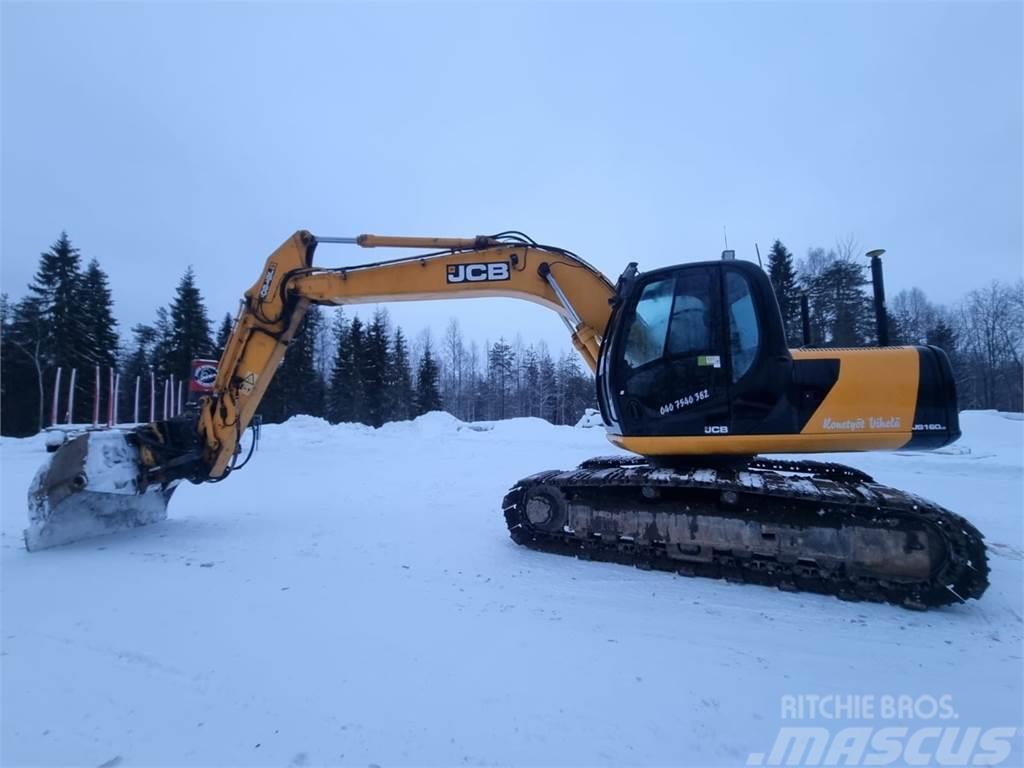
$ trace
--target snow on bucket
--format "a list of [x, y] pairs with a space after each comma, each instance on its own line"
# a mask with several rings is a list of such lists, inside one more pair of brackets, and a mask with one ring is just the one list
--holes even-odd
[[138, 483], [139, 471], [139, 452], [126, 438], [126, 433], [120, 430], [88, 431], [72, 438], [58, 448], [36, 474], [28, 493], [29, 525], [24, 534], [26, 548], [31, 551], [60, 545], [124, 529], [155, 523], [166, 519], [167, 507], [176, 483], [165, 487], [154, 485], [140, 492]]

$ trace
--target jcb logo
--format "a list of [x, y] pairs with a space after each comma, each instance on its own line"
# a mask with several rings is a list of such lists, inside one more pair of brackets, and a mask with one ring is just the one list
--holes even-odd
[[712, 426], [706, 426], [704, 430], [705, 434], [714, 435], [721, 435], [728, 434], [729, 430], [728, 426], [719, 426], [716, 425]]
[[467, 282], [498, 281], [510, 280], [510, 268], [508, 262], [491, 262], [487, 263], [457, 264], [447, 266], [446, 275], [447, 283], [451, 284]]
[[258, 296], [260, 300], [266, 299], [269, 293], [270, 287], [276, 272], [277, 263], [271, 263], [268, 268], [261, 286]]

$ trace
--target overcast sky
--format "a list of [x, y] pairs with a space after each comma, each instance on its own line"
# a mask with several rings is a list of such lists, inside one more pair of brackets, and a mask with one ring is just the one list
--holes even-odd
[[[123, 333], [169, 300], [184, 268], [194, 265], [212, 317], [233, 309], [272, 249], [299, 227], [321, 235], [386, 234], [470, 235], [514, 228], [578, 252], [613, 278], [633, 259], [644, 269], [720, 256], [725, 225], [731, 247], [752, 260], [778, 237], [798, 256], [852, 234], [863, 249], [885, 247], [887, 290], [919, 285], [936, 300], [949, 301], [994, 279], [1016, 279], [1022, 268], [1022, 4], [942, 3], [872, 4], [382, 4], [2, 3], [2, 288], [19, 298], [44, 251], [64, 228], [86, 258], [97, 257], [109, 273]], [[479, 300], [388, 306], [412, 334], [455, 315], [478, 341], [521, 333], [563, 347], [564, 327], [552, 313], [526, 302]], [[320, 246], [318, 263], [339, 266], [370, 260], [381, 252]]]

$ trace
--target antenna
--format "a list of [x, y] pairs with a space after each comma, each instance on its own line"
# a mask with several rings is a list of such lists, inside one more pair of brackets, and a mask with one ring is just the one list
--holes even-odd
[[759, 265], [759, 266], [763, 271], [763, 265], [761, 257], [759, 250], [759, 246], [757, 242], [755, 242], [755, 248]]
[[728, 248], [728, 243], [726, 229], [723, 224], [723, 235], [725, 246], [725, 248], [722, 252], [722, 260], [735, 260], [735, 251]]

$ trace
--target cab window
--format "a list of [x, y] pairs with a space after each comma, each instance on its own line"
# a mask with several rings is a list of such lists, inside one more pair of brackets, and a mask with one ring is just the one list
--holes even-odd
[[759, 330], [756, 313], [748, 281], [744, 276], [736, 272], [728, 271], [726, 275], [725, 285], [729, 322], [729, 351], [731, 359], [732, 381], [735, 382], [744, 376], [754, 363], [759, 347]]
[[617, 387], [621, 402], [621, 412], [630, 428], [659, 421], [672, 414], [674, 423], [688, 422], [688, 434], [703, 430], [709, 407], [718, 413], [727, 408], [726, 393], [728, 370], [721, 267], [688, 266], [678, 268], [664, 278], [660, 275], [641, 285], [633, 312], [625, 320], [623, 352]]
[[673, 298], [673, 280], [669, 278], [649, 283], [644, 287], [635, 309], [635, 316], [630, 326], [624, 353], [626, 363], [632, 368], [637, 368], [663, 355]]
[[710, 354], [712, 350], [713, 329], [711, 328], [712, 308], [712, 274], [705, 270], [687, 270], [677, 275], [670, 328], [666, 353], [668, 357], [690, 357]]

